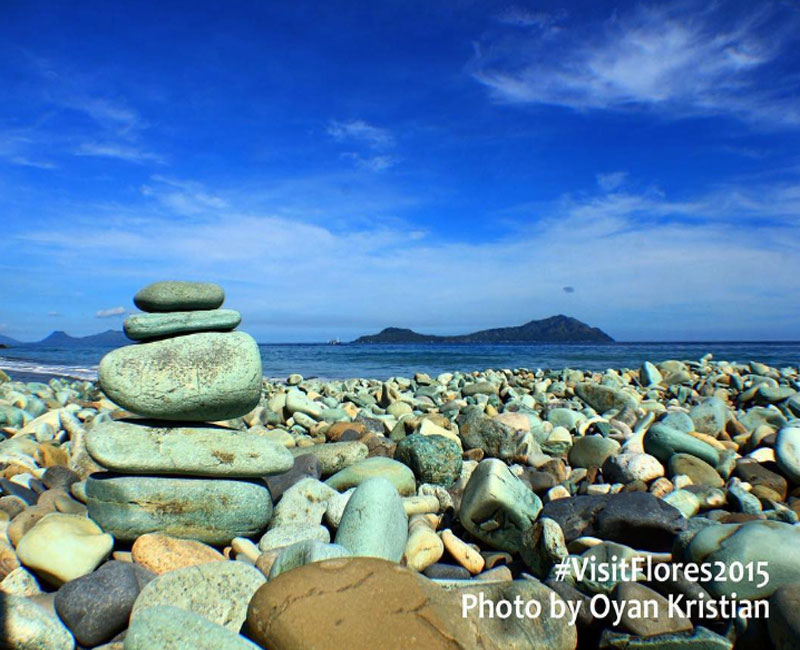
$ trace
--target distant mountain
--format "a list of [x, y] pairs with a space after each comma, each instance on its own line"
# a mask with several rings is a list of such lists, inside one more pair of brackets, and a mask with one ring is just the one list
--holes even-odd
[[6, 345], [10, 347], [12, 346], [16, 346], [21, 344], [21, 342], [14, 339], [8, 336], [0, 335], [0, 344]]
[[75, 346], [120, 346], [132, 343], [124, 334], [121, 330], [114, 330], [110, 329], [104, 332], [83, 337], [74, 337], [62, 331], [55, 331], [42, 340], [31, 344], [54, 347]]
[[357, 339], [354, 343], [495, 343], [518, 342], [550, 342], [554, 343], [567, 342], [611, 342], [615, 340], [598, 328], [594, 328], [576, 319], [562, 315], [558, 315], [545, 319], [532, 321], [520, 326], [484, 330], [469, 334], [450, 336], [423, 335], [408, 329], [389, 327], [375, 335], [363, 336]]

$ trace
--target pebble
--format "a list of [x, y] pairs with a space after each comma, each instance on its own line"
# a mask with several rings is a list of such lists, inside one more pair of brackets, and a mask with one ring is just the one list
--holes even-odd
[[134, 297], [134, 304], [144, 312], [172, 312], [188, 310], [210, 310], [219, 308], [224, 301], [224, 291], [219, 285], [211, 283], [172, 281], [160, 281], [148, 285], [137, 292]]
[[241, 314], [235, 310], [225, 309], [212, 309], [195, 311], [172, 311], [168, 313], [135, 314], [126, 318], [123, 324], [123, 330], [128, 338], [138, 341], [189, 333], [205, 331], [229, 331], [234, 329], [241, 323]]
[[197, 614], [233, 632], [238, 632], [245, 620], [248, 604], [254, 593], [266, 580], [265, 576], [251, 565], [236, 561], [214, 562], [174, 570], [157, 577], [143, 588], [135, 602], [131, 616], [131, 621], [135, 620], [139, 612], [154, 606], [168, 605]]
[[388, 458], [380, 457], [372, 457], [356, 463], [341, 470], [326, 480], [325, 484], [339, 491], [358, 486], [365, 481], [378, 476], [389, 481], [402, 496], [414, 495], [416, 491], [416, 481], [412, 470], [402, 463]]
[[160, 533], [147, 533], [137, 537], [131, 548], [133, 562], [158, 575], [185, 567], [225, 560], [224, 556], [215, 549], [199, 541], [174, 537]]
[[417, 482], [435, 484], [450, 487], [459, 477], [462, 465], [461, 448], [452, 440], [443, 436], [434, 434], [428, 435], [415, 434], [408, 436], [398, 443], [394, 453], [394, 459], [408, 466], [413, 472]]
[[4, 646], [11, 649], [28, 650], [75, 650], [75, 641], [72, 635], [55, 615], [51, 615], [28, 598], [0, 592], [0, 612], [2, 612], [2, 639]]

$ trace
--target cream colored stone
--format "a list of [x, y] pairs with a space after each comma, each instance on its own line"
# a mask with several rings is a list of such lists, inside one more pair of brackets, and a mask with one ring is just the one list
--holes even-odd
[[439, 533], [445, 547], [452, 557], [456, 560], [474, 576], [484, 570], [485, 561], [478, 551], [474, 549], [465, 542], [453, 534], [450, 529], [445, 529]]
[[422, 571], [439, 560], [444, 552], [444, 544], [424, 515], [413, 515], [409, 524], [409, 533], [404, 552], [405, 565], [418, 571]]

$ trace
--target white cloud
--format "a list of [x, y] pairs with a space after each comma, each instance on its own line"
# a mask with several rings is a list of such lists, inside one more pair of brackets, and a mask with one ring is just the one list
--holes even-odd
[[219, 211], [228, 207], [228, 203], [222, 198], [209, 192], [199, 183], [183, 181], [165, 177], [160, 175], [155, 175], [150, 178], [155, 184], [141, 186], [141, 195], [154, 198], [165, 207], [180, 215], [189, 216], [201, 214], [210, 211]]
[[123, 306], [113, 307], [114, 308], [104, 309], [99, 310], [95, 313], [96, 318], [107, 318], [121, 316], [126, 314], [126, 310]]
[[80, 145], [74, 154], [78, 156], [87, 156], [113, 158], [135, 163], [153, 162], [160, 163], [164, 162], [163, 158], [159, 155], [153, 152], [145, 151], [139, 148], [125, 144], [113, 143], [88, 142]]
[[493, 35], [478, 45], [470, 69], [474, 77], [491, 89], [496, 98], [506, 102], [558, 105], [580, 110], [591, 109], [625, 110], [646, 107], [677, 115], [731, 114], [748, 119], [800, 125], [800, 109], [795, 101], [796, 81], [781, 74], [773, 85], [763, 81], [763, 69], [791, 47], [786, 42], [797, 24], [797, 16], [789, 14], [779, 25], [771, 5], [754, 4], [749, 14], [732, 19], [723, 11], [725, 5], [700, 6], [695, 3], [678, 2], [652, 6], [639, 5], [611, 15], [602, 25], [575, 26], [544, 37], [538, 22], [522, 37], [518, 30], [504, 36]]
[[49, 311], [47, 315], [49, 316], [47, 317], [60, 317], [63, 315], [59, 312], [55, 311]]
[[[89, 221], [69, 220], [69, 230], [52, 229], [19, 235], [27, 250], [46, 256], [54, 271], [65, 272], [74, 262], [76, 252], [93, 260], [94, 268], [102, 269], [106, 293], [132, 278], [152, 279], [153, 268], [163, 277], [214, 279], [227, 287], [230, 305], [242, 311], [253, 332], [283, 328], [285, 340], [292, 338], [291, 325], [322, 329], [330, 323], [347, 321], [361, 333], [376, 326], [397, 325], [437, 331], [506, 325], [563, 312], [606, 330], [617, 338], [696, 338], [698, 330], [708, 338], [734, 338], [760, 332], [762, 337], [787, 338], [796, 328], [797, 311], [786, 297], [800, 292], [800, 183], [722, 187], [698, 196], [673, 198], [657, 190], [568, 196], [535, 212], [521, 215], [516, 227], [499, 230], [497, 238], [474, 242], [416, 236], [413, 225], [376, 218], [353, 221], [345, 229], [310, 223], [305, 212], [279, 210], [250, 212], [227, 200], [227, 208], [209, 209], [200, 220], [177, 219], [155, 200], [135, 223], [98, 215]], [[768, 277], [752, 269], [771, 269]], [[98, 230], [99, 219], [109, 226]], [[571, 294], [563, 287], [579, 287]]]
[[327, 128], [327, 132], [332, 138], [338, 142], [354, 142], [363, 144], [373, 149], [384, 149], [393, 146], [394, 142], [394, 138], [389, 130], [369, 124], [363, 120], [357, 119], [358, 120], [342, 121], [332, 120]]
[[629, 172], [621, 171], [615, 171], [617, 172], [601, 173], [596, 174], [596, 180], [599, 187], [604, 191], [608, 192], [616, 189], [623, 185], [627, 178]]
[[393, 156], [384, 154], [380, 155], [363, 156], [354, 152], [346, 152], [342, 154], [342, 158], [352, 160], [359, 169], [375, 172], [380, 172], [390, 168], [396, 164], [397, 159]]

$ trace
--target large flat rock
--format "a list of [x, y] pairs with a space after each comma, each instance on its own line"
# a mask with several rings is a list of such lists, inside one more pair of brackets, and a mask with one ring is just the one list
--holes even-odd
[[249, 537], [260, 533], [266, 526], [272, 514], [272, 501], [266, 485], [254, 482], [237, 480], [140, 476], [118, 476], [111, 474], [94, 474], [86, 480], [88, 516], [117, 540], [130, 541], [145, 533], [160, 532], [177, 537], [197, 540], [213, 544], [228, 544], [233, 537]]
[[138, 291], [134, 297], [134, 303], [140, 309], [147, 312], [161, 312], [216, 309], [222, 305], [225, 296], [222, 287], [213, 283], [190, 282], [180, 281], [163, 281], [153, 283]]
[[127, 337], [137, 341], [205, 331], [229, 331], [235, 329], [241, 321], [241, 315], [238, 311], [227, 309], [215, 309], [211, 310], [187, 311], [163, 313], [137, 314], [128, 317], [124, 322], [123, 328]]
[[99, 423], [88, 432], [86, 442], [89, 453], [98, 463], [111, 470], [127, 474], [179, 474], [184, 475], [253, 478], [287, 471], [292, 468], [294, 459], [288, 449], [257, 434], [208, 425], [196, 425], [188, 427], [164, 427], [153, 421], [122, 420]]
[[200, 421], [228, 419], [246, 414], [258, 404], [262, 383], [262, 367], [258, 347], [254, 339], [244, 332], [217, 333], [210, 332], [192, 334], [115, 349], [104, 356], [99, 367], [99, 379], [102, 389], [110, 399], [131, 412], [147, 417], [170, 420]]

